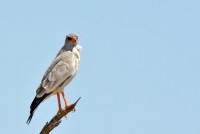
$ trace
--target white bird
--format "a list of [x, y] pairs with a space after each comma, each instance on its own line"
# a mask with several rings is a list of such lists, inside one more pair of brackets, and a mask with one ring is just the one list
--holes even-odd
[[72, 80], [76, 74], [78, 70], [80, 61], [80, 51], [81, 47], [77, 44], [78, 42], [78, 36], [72, 33], [68, 35], [67, 34], [66, 39], [64, 45], [58, 53], [57, 55], [45, 73], [37, 90], [36, 91], [36, 95], [30, 107], [30, 113], [29, 117], [27, 121], [27, 124], [29, 124], [33, 116], [34, 112], [41, 102], [53, 95], [57, 95], [58, 105], [59, 110], [58, 112], [62, 111], [62, 109], [60, 101], [60, 93], [61, 93], [66, 107], [70, 105], [67, 100], [65, 95], [63, 91], [65, 86], [67, 86]]

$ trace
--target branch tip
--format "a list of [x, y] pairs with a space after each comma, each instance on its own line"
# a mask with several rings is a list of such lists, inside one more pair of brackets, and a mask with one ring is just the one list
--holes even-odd
[[46, 123], [40, 133], [41, 134], [49, 134], [50, 130], [51, 131], [61, 123], [61, 119], [65, 116], [70, 112], [73, 111], [73, 110], [78, 102], [81, 98], [80, 96], [76, 101], [77, 102], [73, 103], [70, 107], [68, 107], [60, 113], [55, 115], [50, 121], [51, 122], [46, 122]]

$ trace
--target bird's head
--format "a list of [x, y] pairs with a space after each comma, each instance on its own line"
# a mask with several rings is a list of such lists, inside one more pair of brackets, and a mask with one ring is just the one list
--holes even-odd
[[73, 46], [77, 45], [78, 41], [78, 36], [76, 34], [72, 33], [70, 35], [69, 33], [66, 37], [65, 44], [66, 44], [75, 45]]

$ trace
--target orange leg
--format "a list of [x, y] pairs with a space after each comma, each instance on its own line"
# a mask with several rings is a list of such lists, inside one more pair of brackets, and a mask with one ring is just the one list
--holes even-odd
[[61, 92], [62, 96], [64, 100], [65, 106], [68, 107], [69, 105], [66, 97], [64, 93], [65, 92]]
[[[62, 96], [64, 100], [65, 106], [66, 108], [72, 105], [73, 104], [69, 104], [65, 95], [64, 92], [61, 92]], [[75, 107], [73, 110], [74, 111], [76, 111]]]
[[57, 97], [58, 103], [59, 111], [63, 111], [62, 110], [60, 99], [60, 95], [61, 94], [57, 93]]

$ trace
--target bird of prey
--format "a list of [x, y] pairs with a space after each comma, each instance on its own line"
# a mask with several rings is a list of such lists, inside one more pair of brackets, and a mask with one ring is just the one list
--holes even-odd
[[30, 114], [28, 119], [26, 123], [29, 124], [33, 116], [34, 112], [41, 102], [53, 95], [57, 95], [58, 105], [59, 110], [58, 112], [62, 111], [62, 109], [60, 99], [60, 94], [62, 95], [66, 107], [70, 105], [67, 100], [65, 95], [63, 91], [65, 86], [67, 86], [72, 80], [76, 74], [78, 70], [80, 61], [80, 51], [81, 47], [78, 44], [78, 37], [76, 34], [72, 33], [68, 35], [67, 35], [63, 46], [45, 73], [43, 77], [39, 86], [36, 91], [36, 95], [30, 106]]

